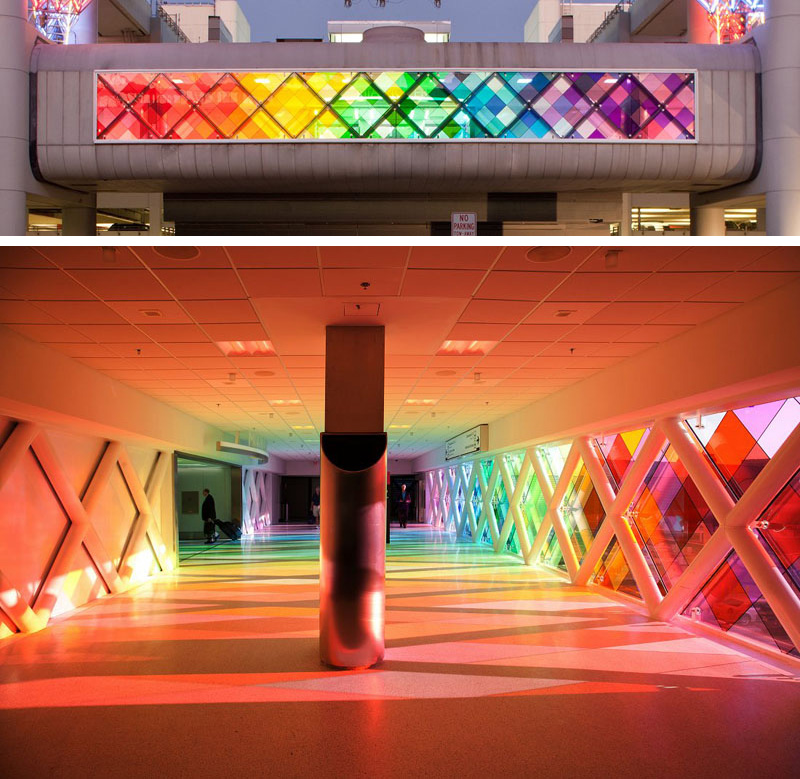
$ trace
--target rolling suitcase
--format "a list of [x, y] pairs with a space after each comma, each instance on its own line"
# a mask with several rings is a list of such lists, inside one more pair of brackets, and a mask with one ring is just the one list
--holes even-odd
[[234, 541], [240, 540], [242, 535], [242, 531], [237, 525], [232, 522], [223, 520], [215, 519], [214, 522], [217, 527], [230, 539]]

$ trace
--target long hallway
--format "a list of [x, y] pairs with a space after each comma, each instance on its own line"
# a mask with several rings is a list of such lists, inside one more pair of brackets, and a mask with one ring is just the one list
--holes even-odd
[[387, 560], [386, 659], [375, 669], [345, 672], [326, 669], [318, 660], [318, 537], [315, 528], [278, 529], [241, 544], [182, 547], [180, 569], [120, 596], [101, 599], [36, 634], [13, 638], [0, 645], [0, 725], [3, 774], [8, 777], [109, 775], [120, 776], [474, 776], [486, 774], [562, 776], [683, 776], [711, 772], [729, 776], [789, 776], [800, 755], [796, 733], [800, 678], [674, 626], [658, 623], [598, 594], [567, 585], [548, 571], [528, 568], [425, 527], [393, 532]]

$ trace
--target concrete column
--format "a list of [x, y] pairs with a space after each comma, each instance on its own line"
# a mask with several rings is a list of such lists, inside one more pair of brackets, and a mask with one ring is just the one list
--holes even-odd
[[161, 235], [163, 226], [163, 193], [150, 193], [148, 197], [149, 223], [149, 235]]
[[687, 4], [687, 42], [700, 44], [717, 43], [716, 35], [713, 28], [708, 19], [708, 13], [704, 7], [696, 0], [686, 0]]
[[0, 235], [24, 235], [27, 230], [26, 185], [29, 174], [28, 150], [29, 94], [29, 41], [27, 19], [27, 0], [5, 0], [0, 6], [0, 92], [5, 106], [14, 108], [0, 111], [0, 214]]
[[690, 211], [691, 235], [696, 236], [724, 236], [726, 232], [725, 220], [723, 207], [715, 206], [702, 206], [698, 207], [692, 207]]
[[622, 193], [621, 200], [621, 211], [620, 234], [622, 236], [630, 236], [633, 234], [632, 227], [632, 203], [633, 199], [631, 193]]
[[766, 219], [767, 234], [775, 236], [800, 234], [800, 102], [797, 98], [800, 79], [800, 47], [797, 43], [800, 38], [800, 4], [795, 0], [766, 0], [766, 24], [756, 37], [762, 61], [763, 158], [762, 177], [765, 186], [767, 214]]
[[92, 0], [80, 15], [72, 30], [73, 35], [70, 43], [85, 44], [93, 44], [98, 42], [98, 9], [100, 0]]
[[96, 236], [96, 210], [94, 207], [82, 206], [64, 206], [62, 209], [62, 235], [69, 236]]

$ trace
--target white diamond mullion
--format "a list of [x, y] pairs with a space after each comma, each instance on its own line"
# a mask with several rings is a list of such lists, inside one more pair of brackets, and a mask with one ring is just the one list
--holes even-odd
[[[666, 442], [666, 437], [660, 429], [654, 427], [650, 432], [636, 459], [632, 464], [610, 506], [603, 504], [606, 509], [606, 519], [601, 526], [592, 545], [584, 556], [575, 584], [586, 585], [615, 534], [615, 523], [608, 521], [611, 516], [622, 516], [628, 509], [633, 501]], [[600, 495], [601, 502], [605, 499]]]
[[[538, 563], [540, 555], [552, 525], [549, 512], [546, 510], [545, 515], [542, 519], [540, 526], [532, 542], [530, 552], [525, 561], [529, 565]], [[532, 468], [534, 469], [534, 475], [541, 490], [548, 506], [552, 500], [552, 489], [550, 483], [545, 479], [543, 482], [540, 476], [540, 471], [545, 472], [540, 468], [541, 462], [540, 457], [542, 456], [536, 447], [532, 447], [528, 452]]]
[[527, 560], [531, 551], [531, 543], [523, 510], [521, 504], [522, 497], [526, 483], [532, 467], [530, 460], [530, 453], [528, 449], [525, 453], [518, 477], [512, 493], [509, 493], [510, 512], [517, 529], [517, 533], [523, 558]]
[[450, 500], [447, 517], [445, 521], [445, 526], [447, 530], [457, 528], [459, 522], [457, 504], [457, 478], [455, 468], [447, 469], [445, 476], [447, 481]]
[[438, 508], [438, 515], [440, 524], [446, 531], [446, 470], [441, 468], [438, 472], [439, 495]]
[[426, 481], [427, 485], [426, 494], [426, 520], [432, 527], [436, 527], [435, 517], [434, 492], [434, 471], [428, 471], [426, 475]]
[[[579, 567], [577, 557], [561, 513], [560, 505], [572, 476], [577, 466], [579, 455], [577, 445], [573, 442], [564, 464], [562, 472], [549, 501], [547, 511], [566, 565], [570, 580], [575, 580]], [[547, 483], [545, 468], [541, 460], [541, 453], [537, 450], [534, 460], [534, 466], [540, 485]]]
[[[475, 466], [477, 469], [477, 483], [480, 487], [481, 491], [480, 510], [476, 520], [476, 532], [473, 540], [478, 544], [481, 543], [481, 538], [485, 526], [488, 522], [487, 499], [488, 487], [483, 472], [480, 461], [475, 461]], [[491, 510], [491, 505], [488, 506]]]
[[456, 494], [458, 494], [458, 489], [460, 488], [464, 497], [464, 505], [458, 513], [458, 521], [455, 529], [456, 537], [459, 538], [462, 536], [465, 524], [468, 520], [468, 506], [469, 504], [467, 483], [464, 472], [464, 465], [460, 464], [456, 466], [456, 475], [457, 487]]
[[496, 545], [499, 535], [496, 517], [492, 503], [492, 498], [500, 473], [498, 465], [500, 457], [495, 457], [487, 486], [487, 489], [483, 496], [484, 506], [484, 510], [489, 529], [492, 546]]
[[[477, 533], [478, 519], [475, 514], [472, 499], [475, 489], [477, 481], [477, 461], [472, 463], [471, 472], [466, 493], [467, 522], [469, 522], [471, 534], [474, 540]], [[463, 523], [462, 528], [463, 531]]]
[[619, 543], [643, 600], [651, 612], [655, 610], [662, 599], [657, 583], [648, 565], [643, 552], [636, 539], [634, 532], [627, 519], [622, 513], [614, 510], [616, 502], [613, 490], [597, 453], [585, 435], [576, 441], [581, 456], [601, 500], [608, 513], [605, 521], [611, 523]]
[[512, 508], [512, 498], [515, 488], [505, 456], [500, 455], [497, 459], [499, 466], [500, 477], [504, 487], [509, 505], [502, 529], [499, 530], [498, 536], [495, 546], [495, 551], [499, 553], [504, 550], [512, 529], [516, 527], [516, 522]]

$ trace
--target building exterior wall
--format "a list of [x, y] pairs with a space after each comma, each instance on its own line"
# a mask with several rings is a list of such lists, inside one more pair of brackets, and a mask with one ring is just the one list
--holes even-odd
[[[274, 192], [543, 191], [595, 188], [647, 191], [665, 187], [686, 190], [719, 187], [749, 178], [756, 162], [756, 52], [750, 47], [708, 47], [625, 45], [452, 44], [432, 49], [427, 45], [394, 47], [369, 45], [338, 47], [321, 44], [255, 44], [245, 47], [210, 44], [206, 47], [189, 46], [169, 51], [146, 45], [134, 47], [105, 46], [101, 52], [79, 47], [41, 48], [33, 59], [38, 82], [37, 155], [41, 174], [50, 181], [76, 185], [105, 180], [117, 189], [144, 182], [173, 191], [248, 191]], [[94, 70], [99, 69], [193, 69], [201, 63], [205, 70], [247, 69], [340, 70], [442, 68], [525, 69], [578, 69], [632, 72], [654, 70], [697, 70], [698, 142], [688, 143], [441, 141], [389, 142], [228, 143], [176, 145], [170, 143], [97, 145], [94, 141]]]
[[208, 41], [208, 17], [215, 14], [221, 18], [231, 35], [233, 43], [245, 43], [250, 41], [250, 25], [237, 0], [217, 0], [217, 3], [197, 4], [167, 3], [163, 5], [165, 11], [176, 18], [179, 25], [191, 42], [200, 43]]
[[[537, 0], [525, 24], [524, 31], [524, 41], [534, 43], [547, 43], [551, 33], [560, 20], [562, 15], [561, 0]], [[576, 0], [571, 4], [569, 12], [573, 18], [574, 42], [586, 42], [588, 38], [602, 22], [605, 17], [615, 6], [616, 2], [583, 2]]]

